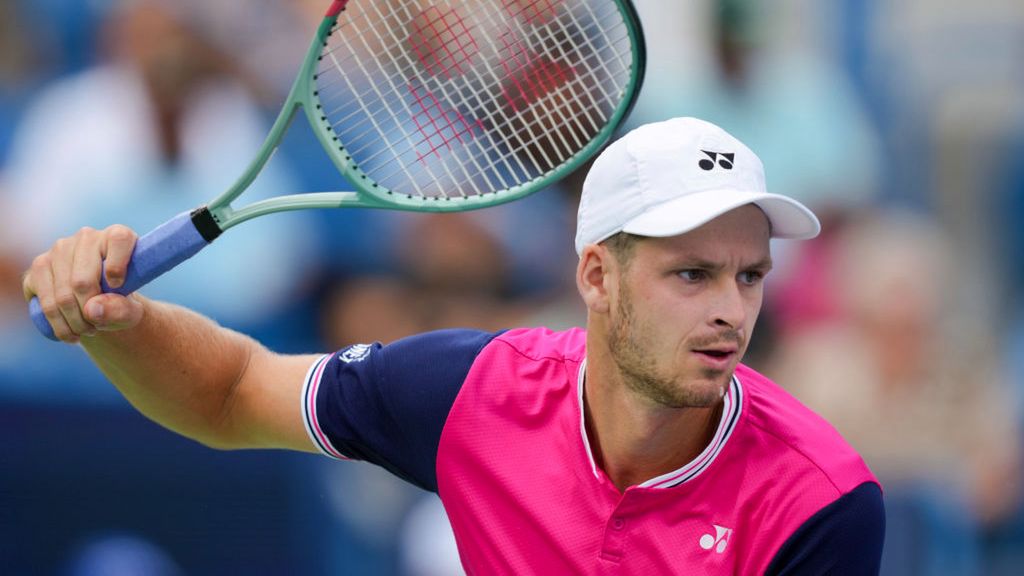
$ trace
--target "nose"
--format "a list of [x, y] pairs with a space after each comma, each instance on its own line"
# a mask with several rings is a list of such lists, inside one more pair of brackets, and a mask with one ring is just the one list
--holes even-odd
[[739, 286], [731, 282], [723, 282], [721, 286], [716, 290], [709, 311], [709, 320], [717, 327], [724, 327], [736, 330], [744, 327], [747, 312], [743, 296]]

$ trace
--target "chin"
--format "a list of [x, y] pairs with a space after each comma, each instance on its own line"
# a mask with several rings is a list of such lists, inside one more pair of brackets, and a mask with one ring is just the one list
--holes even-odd
[[722, 399], [730, 378], [720, 375], [715, 378], [688, 378], [681, 382], [676, 382], [671, 390], [666, 390], [655, 400], [664, 405], [674, 408], [707, 408], [715, 405]]
[[733, 371], [715, 370], [707, 370], [702, 373], [701, 376], [693, 380], [690, 385], [689, 395], [695, 399], [699, 398], [704, 399], [710, 405], [716, 403], [723, 397], [727, 390], [732, 377]]
[[706, 368], [701, 370], [700, 375], [696, 380], [715, 384], [722, 388], [723, 387], [727, 386], [733, 375], [735, 368], [734, 366], [727, 369], [714, 369]]

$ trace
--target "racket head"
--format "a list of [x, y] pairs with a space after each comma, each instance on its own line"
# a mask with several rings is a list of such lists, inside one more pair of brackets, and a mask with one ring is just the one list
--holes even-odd
[[642, 85], [645, 57], [642, 31], [633, 5], [623, 0], [335, 0], [322, 22], [290, 97], [305, 110], [305, 115], [334, 164], [358, 192], [357, 205], [421, 211], [449, 211], [473, 209], [510, 201], [543, 189], [572, 172], [600, 150], [628, 114]]

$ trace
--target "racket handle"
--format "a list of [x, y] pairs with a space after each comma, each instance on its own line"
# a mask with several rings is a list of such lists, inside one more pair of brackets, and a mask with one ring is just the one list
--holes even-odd
[[[215, 239], [221, 232], [207, 208], [203, 207], [192, 212], [185, 212], [171, 219], [137, 240], [128, 265], [124, 283], [119, 287], [112, 289], [107, 283], [105, 273], [101, 273], [101, 289], [103, 293], [112, 293], [129, 295], [197, 253]], [[29, 313], [34, 324], [43, 335], [52, 340], [57, 340], [52, 328], [45, 316], [37, 297], [33, 297], [29, 303]]]

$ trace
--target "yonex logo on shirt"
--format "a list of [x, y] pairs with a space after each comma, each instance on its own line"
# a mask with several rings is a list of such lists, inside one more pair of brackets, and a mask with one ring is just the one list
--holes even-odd
[[702, 536], [699, 541], [700, 546], [706, 550], [710, 550], [714, 548], [716, 553], [720, 554], [724, 552], [727, 546], [733, 530], [728, 528], [717, 525], [712, 525], [716, 532], [714, 536], [709, 533]]

